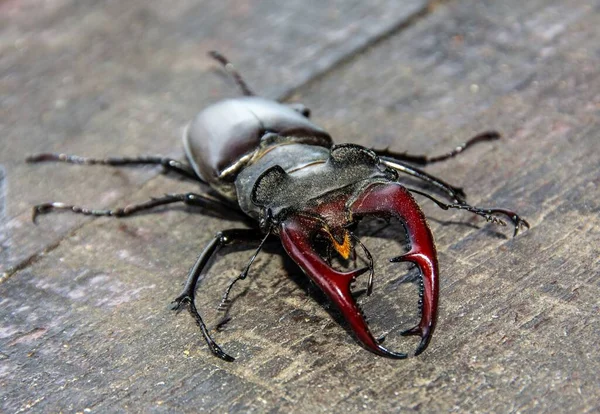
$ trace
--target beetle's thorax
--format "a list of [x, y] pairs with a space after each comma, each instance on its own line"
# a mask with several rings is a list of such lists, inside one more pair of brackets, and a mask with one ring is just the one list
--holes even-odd
[[[349, 144], [335, 146], [331, 150], [323, 147], [299, 144], [275, 145], [266, 149], [261, 157], [250, 164], [240, 172], [235, 182], [240, 208], [251, 217], [258, 219], [267, 211], [276, 219], [295, 212], [311, 212], [338, 228], [342, 219], [338, 214], [344, 211], [346, 201], [370, 183], [378, 181], [388, 181], [396, 178], [396, 173], [383, 165], [372, 151], [360, 146]], [[323, 205], [334, 205], [336, 200], [342, 203], [338, 208], [319, 208]]]

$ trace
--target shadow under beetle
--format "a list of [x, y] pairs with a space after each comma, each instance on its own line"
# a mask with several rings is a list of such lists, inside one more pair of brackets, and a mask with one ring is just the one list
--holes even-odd
[[[379, 151], [352, 144], [334, 145], [330, 135], [309, 120], [309, 110], [301, 104], [288, 105], [256, 96], [228, 60], [216, 51], [209, 55], [217, 60], [234, 78], [245, 96], [218, 102], [201, 111], [186, 128], [183, 138], [188, 164], [159, 156], [95, 159], [63, 154], [40, 154], [28, 157], [27, 162], [57, 161], [75, 164], [121, 166], [160, 165], [166, 170], [210, 187], [206, 193], [169, 194], [146, 202], [112, 210], [97, 210], [54, 202], [37, 205], [33, 210], [33, 221], [38, 215], [57, 210], [66, 210], [85, 215], [122, 217], [163, 205], [177, 203], [242, 212], [259, 229], [231, 229], [217, 233], [200, 255], [190, 272], [184, 290], [174, 301], [174, 310], [187, 305], [212, 352], [226, 361], [234, 360], [214, 342], [194, 303], [197, 281], [209, 260], [221, 247], [239, 242], [260, 241], [259, 246], [243, 271], [226, 289], [221, 306], [227, 305], [230, 290], [238, 280], [245, 279], [251, 265], [267, 239], [278, 236], [286, 252], [339, 309], [355, 335], [366, 349], [381, 356], [400, 359], [408, 355], [386, 349], [372, 334], [360, 309], [350, 291], [351, 281], [369, 271], [367, 294], [371, 294], [373, 283], [373, 257], [352, 231], [364, 216], [399, 219], [406, 231], [410, 247], [407, 253], [391, 259], [392, 262], [413, 262], [420, 270], [420, 323], [401, 334], [419, 336], [421, 340], [414, 354], [419, 355], [427, 348], [435, 327], [438, 307], [439, 273], [435, 244], [424, 215], [411, 193], [426, 197], [443, 209], [462, 209], [502, 225], [506, 224], [497, 216], [504, 216], [513, 223], [515, 237], [521, 226], [529, 227], [528, 223], [511, 210], [478, 208], [467, 204], [463, 191], [415, 167], [452, 158], [473, 144], [500, 138], [494, 131], [480, 134], [446, 154], [437, 157], [417, 156], [383, 150]], [[344, 261], [354, 255], [358, 245], [367, 257], [368, 266], [345, 272], [334, 269], [327, 259], [334, 252]], [[424, 191], [408, 188], [399, 183], [399, 174], [408, 174], [450, 199], [447, 204]], [[317, 249], [316, 237], [327, 244], [326, 254]]]

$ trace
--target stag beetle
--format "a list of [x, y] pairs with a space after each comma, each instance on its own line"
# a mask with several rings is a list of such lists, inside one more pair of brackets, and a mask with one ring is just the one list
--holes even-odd
[[[514, 237], [522, 226], [529, 227], [528, 223], [511, 210], [478, 208], [467, 204], [463, 191], [417, 168], [454, 157], [473, 144], [500, 138], [496, 132], [483, 133], [439, 157], [417, 156], [383, 150], [378, 151], [352, 144], [334, 145], [330, 134], [309, 120], [310, 111], [302, 105], [289, 105], [256, 96], [230, 62], [218, 52], [210, 52], [210, 56], [218, 61], [235, 80], [244, 96], [218, 102], [200, 112], [185, 129], [183, 141], [189, 165], [173, 159], [157, 156], [95, 159], [63, 154], [44, 153], [27, 157], [28, 162], [56, 161], [74, 164], [120, 166], [161, 165], [164, 169], [209, 187], [205, 193], [170, 194], [141, 203], [111, 210], [91, 209], [54, 202], [37, 205], [33, 209], [33, 222], [41, 214], [65, 209], [84, 215], [122, 217], [163, 205], [175, 203], [236, 211], [253, 221], [255, 229], [231, 229], [218, 232], [202, 252], [190, 272], [183, 292], [173, 301], [175, 310], [187, 305], [213, 354], [227, 361], [235, 360], [214, 342], [194, 303], [197, 282], [208, 261], [221, 247], [241, 242], [258, 241], [259, 246], [240, 275], [227, 286], [221, 305], [227, 305], [229, 292], [237, 281], [245, 279], [251, 265], [267, 239], [278, 236], [286, 252], [303, 271], [335, 304], [362, 345], [374, 354], [397, 359], [406, 358], [407, 354], [388, 350], [373, 335], [350, 289], [351, 281], [368, 271], [367, 295], [371, 293], [373, 284], [373, 257], [353, 232], [359, 220], [367, 216], [399, 219], [406, 231], [410, 247], [407, 253], [391, 259], [392, 262], [412, 262], [421, 270], [420, 322], [402, 335], [418, 335], [421, 339], [414, 355], [422, 353], [428, 346], [435, 327], [438, 307], [439, 271], [434, 240], [423, 213], [411, 193], [426, 197], [443, 209], [462, 209], [483, 217], [488, 221], [506, 225], [498, 216], [504, 216], [514, 224]], [[349, 271], [336, 270], [314, 243], [318, 236], [342, 259], [348, 260], [358, 245], [367, 257], [368, 266]], [[405, 187], [399, 183], [399, 173], [407, 174], [442, 193], [451, 202], [443, 203], [427, 192]]]

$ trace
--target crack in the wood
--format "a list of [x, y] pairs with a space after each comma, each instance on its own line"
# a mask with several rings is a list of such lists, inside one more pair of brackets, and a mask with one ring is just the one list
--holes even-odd
[[59, 247], [61, 243], [74, 235], [78, 230], [82, 228], [85, 223], [81, 223], [80, 225], [72, 228], [62, 237], [57, 240], [40, 251], [39, 251], [28, 257], [19, 263], [9, 268], [4, 272], [0, 276], [0, 284], [4, 283], [17, 272], [26, 268], [36, 263], [40, 260], [47, 254]]
[[359, 56], [368, 49], [413, 26], [428, 16], [439, 6], [451, 0], [430, 0], [425, 6], [406, 18], [400, 20], [394, 25], [378, 34], [371, 37], [364, 43], [335, 60], [322, 70], [316, 71], [307, 79], [299, 84], [291, 87], [279, 94], [277, 101], [285, 101], [290, 98], [300, 90], [306, 88], [330, 74], [330, 73], [338, 70]]

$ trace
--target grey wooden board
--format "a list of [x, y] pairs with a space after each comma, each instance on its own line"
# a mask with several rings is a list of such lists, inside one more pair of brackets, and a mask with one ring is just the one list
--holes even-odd
[[[297, 91], [297, 97], [312, 107], [315, 121], [329, 129], [338, 140], [404, 151], [438, 154], [477, 132], [492, 128], [503, 131], [503, 141], [478, 146], [454, 160], [428, 169], [465, 188], [473, 204], [500, 205], [520, 211], [533, 228], [512, 240], [508, 232], [459, 212], [443, 212], [427, 201], [422, 203], [437, 241], [442, 277], [440, 318], [434, 340], [425, 355], [404, 361], [389, 361], [364, 352], [303, 282], [303, 276], [274, 249], [258, 257], [251, 281], [238, 288], [231, 321], [216, 336], [221, 346], [239, 358], [231, 365], [210, 356], [189, 316], [168, 311], [168, 301], [179, 293], [184, 275], [199, 251], [215, 231], [236, 226], [235, 221], [203, 215], [200, 210], [170, 209], [159, 215], [143, 215], [120, 221], [101, 219], [70, 228], [77, 218], [66, 214], [43, 218], [41, 225], [20, 231], [24, 241], [39, 239], [39, 247], [52, 246], [1, 283], [0, 402], [3, 411], [139, 411], [294, 412], [341, 411], [576, 412], [598, 412], [599, 330], [600, 153], [599, 2], [582, 1], [487, 2], [458, 0], [439, 4], [401, 30]], [[113, 103], [111, 99], [128, 94], [113, 86], [108, 110], [79, 125], [65, 113], [55, 119], [47, 149], [69, 146], [80, 152], [90, 145], [97, 155], [124, 145], [129, 155], [145, 149], [172, 151], [169, 145], [143, 139], [144, 135], [166, 135], [193, 112], [189, 105], [224, 89], [209, 77], [210, 63], [195, 73], [163, 72], [160, 88], [148, 77], [139, 87], [151, 113], [131, 112], [131, 102]], [[27, 204], [37, 200], [32, 191], [71, 200], [81, 199], [113, 205], [194, 186], [137, 172], [103, 174], [103, 170], [46, 166], [32, 168], [44, 177], [40, 183], [16, 163], [5, 163], [4, 188], [22, 197], [23, 207], [9, 210], [26, 213]], [[362, 301], [376, 332], [392, 330], [387, 342], [408, 351], [416, 342], [397, 339], [393, 333], [415, 321], [416, 294], [411, 285], [398, 283], [406, 270], [383, 260], [399, 253], [391, 231], [384, 230], [385, 239], [369, 237], [366, 242], [379, 259], [374, 296]], [[219, 256], [202, 286], [198, 303], [212, 325], [219, 318], [214, 308], [227, 282], [245, 265], [249, 251]], [[253, 62], [252, 44], [237, 50], [234, 36], [229, 31], [214, 37], [217, 47], [231, 43], [231, 58], [249, 67], [248, 77], [266, 88], [276, 77], [261, 78], [260, 58]], [[11, 154], [37, 149], [46, 133], [23, 136], [25, 115], [7, 123]], [[180, 26], [190, 7], [149, 14], [161, 17], [147, 26], [159, 31], [173, 15], [169, 31]], [[144, 64], [119, 64], [109, 70], [144, 77]], [[80, 93], [84, 102], [100, 90], [90, 85]], [[96, 37], [80, 38], [82, 56]], [[24, 92], [18, 106], [36, 105]], [[23, 177], [15, 190], [10, 181], [15, 174]], [[87, 58], [101, 67], [112, 60]], [[66, 119], [76, 124], [77, 135], [66, 127]], [[128, 141], [107, 137], [109, 129]], [[138, 33], [138, 47], [150, 49]], [[84, 5], [74, 9], [86, 17]], [[204, 66], [201, 54], [193, 62]], [[202, 13], [219, 13], [208, 6]], [[42, 107], [29, 109], [40, 116]]]
[[180, 135], [185, 124], [202, 108], [220, 98], [237, 94], [236, 86], [218, 76], [218, 65], [206, 56], [209, 50], [216, 49], [233, 57], [256, 90], [271, 97], [288, 94], [300, 85], [393, 30], [424, 10], [427, 4], [425, 0], [323, 3], [316, 2], [309, 8], [302, 1], [285, 2], [266, 1], [253, 6], [233, 1], [210, 2], [180, 1], [166, 7], [162, 1], [94, 2], [58, 1], [41, 8], [27, 2], [11, 1], [2, 2], [0, 20], [0, 68], [3, 103], [0, 163], [7, 171], [5, 188], [8, 192], [4, 214], [0, 219], [1, 231], [0, 272], [11, 273], [38, 253], [55, 245], [67, 234], [86, 221], [80, 218], [59, 217], [46, 226], [47, 231], [31, 232], [30, 205], [55, 199], [78, 200], [94, 205], [108, 205], [125, 196], [158, 172], [145, 170], [124, 174], [118, 171], [98, 172], [91, 178], [68, 169], [45, 166], [34, 169], [22, 162], [26, 154], [45, 151], [72, 152], [90, 156], [117, 155], [161, 154], [182, 157]]

